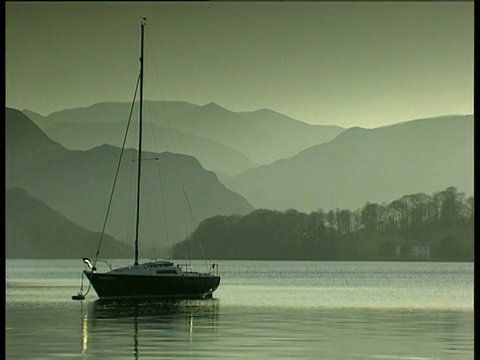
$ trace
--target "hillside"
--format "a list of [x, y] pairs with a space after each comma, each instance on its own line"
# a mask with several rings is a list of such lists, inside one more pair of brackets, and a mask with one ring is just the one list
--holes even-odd
[[255, 111], [238, 113], [252, 126], [268, 133], [269, 135], [259, 146], [258, 151], [263, 158], [261, 164], [269, 164], [274, 161], [280, 159], [288, 158], [312, 146], [318, 145], [329, 141], [333, 139], [345, 129], [335, 125], [313, 125], [304, 123], [274, 111], [267, 109], [262, 109]]
[[[143, 147], [144, 151], [157, 152], [162, 152], [166, 151], [195, 156], [206, 169], [217, 172], [224, 172], [234, 175], [244, 171], [257, 165], [240, 152], [222, 144], [187, 133], [160, 125], [154, 125], [147, 123], [143, 125], [145, 129]], [[50, 138], [63, 144], [69, 149], [86, 150], [105, 144], [121, 147], [125, 131], [125, 122], [116, 122], [107, 123], [85, 122], [65, 122], [52, 125], [45, 128], [45, 132]], [[133, 147], [138, 140], [130, 135], [127, 139], [127, 146]]]
[[[143, 202], [142, 233], [141, 245], [144, 250], [148, 248], [150, 254], [154, 246], [166, 247], [184, 238], [193, 228], [192, 221], [196, 223], [208, 217], [220, 214], [245, 214], [253, 209], [244, 198], [227, 189], [218, 179], [214, 173], [204, 170], [197, 160], [190, 156], [167, 153], [159, 154], [144, 152], [143, 157], [145, 161], [142, 179]], [[88, 229], [100, 230], [103, 224], [112, 187], [120, 149], [109, 145], [103, 145], [87, 151], [74, 151], [58, 148], [54, 157], [47, 161], [40, 156], [33, 156], [28, 167], [16, 168], [15, 163], [7, 162], [7, 173], [11, 175], [10, 187], [19, 187], [49, 206], [57, 210], [76, 223]], [[135, 194], [134, 190], [137, 152], [128, 148], [124, 153], [106, 232], [123, 242], [130, 244], [133, 236], [134, 222], [133, 214]], [[23, 142], [22, 132], [7, 133], [7, 148], [19, 148], [18, 142]], [[33, 139], [24, 143], [25, 150], [31, 152], [28, 145], [37, 141]], [[7, 116], [7, 127], [17, 119]], [[189, 204], [185, 202], [184, 192], [188, 195]]]
[[[215, 253], [216, 259], [254, 260], [363, 261], [474, 261], [474, 238], [473, 197], [467, 198], [453, 186], [430, 195], [422, 193], [405, 195], [388, 204], [368, 203], [357, 210], [337, 209], [326, 212], [320, 209], [308, 214], [291, 209], [283, 212], [272, 210], [259, 209], [243, 216], [217, 216], [203, 221], [194, 234], [173, 247], [173, 257], [179, 259], [202, 258], [202, 252]], [[197, 238], [202, 239], [202, 249], [198, 244]]]
[[[26, 192], [18, 188], [6, 190], [6, 258], [70, 258], [95, 257], [101, 233], [91, 231], [79, 226], [65, 217], [60, 213], [53, 210], [44, 203], [32, 197]], [[132, 258], [133, 248], [118, 241], [106, 233], [102, 242], [102, 249], [113, 258]]]
[[44, 162], [67, 155], [69, 151], [58, 143], [53, 141], [44, 134], [41, 129], [20, 111], [6, 107], [5, 137], [6, 145], [6, 159], [7, 169], [6, 178], [7, 186], [16, 172], [30, 165], [34, 162], [40, 161]]
[[224, 144], [238, 150], [258, 164], [268, 164], [276, 160], [291, 156], [313, 145], [320, 144], [333, 138], [345, 129], [335, 126], [310, 125], [269, 110], [260, 110], [253, 112], [233, 112], [214, 103], [210, 103], [194, 109], [177, 118], [173, 124], [174, 128], [187, 132]]
[[301, 211], [312, 211], [316, 209], [357, 208], [363, 205], [366, 201], [387, 202], [406, 193], [426, 192], [431, 193], [452, 185], [470, 195], [473, 195], [473, 115], [461, 115], [416, 120], [374, 129], [351, 128], [345, 131], [330, 142], [312, 147], [291, 158], [278, 161], [270, 165], [248, 170], [224, 182], [229, 188], [243, 195], [254, 207], [282, 210], [292, 208]]

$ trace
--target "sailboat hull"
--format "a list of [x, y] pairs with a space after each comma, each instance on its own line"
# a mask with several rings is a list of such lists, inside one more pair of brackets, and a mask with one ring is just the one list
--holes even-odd
[[101, 273], [97, 273], [85, 271], [86, 276], [89, 278], [92, 285], [100, 299], [124, 299], [147, 298], [184, 299], [197, 299], [210, 298], [219, 285], [220, 281], [220, 276], [210, 275], [196, 275], [149, 276]]

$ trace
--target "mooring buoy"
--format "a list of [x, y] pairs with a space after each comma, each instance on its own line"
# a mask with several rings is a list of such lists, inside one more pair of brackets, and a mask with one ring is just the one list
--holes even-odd
[[85, 298], [85, 296], [80, 293], [76, 294], [78, 295], [73, 295], [72, 298], [72, 300], [84, 300]]

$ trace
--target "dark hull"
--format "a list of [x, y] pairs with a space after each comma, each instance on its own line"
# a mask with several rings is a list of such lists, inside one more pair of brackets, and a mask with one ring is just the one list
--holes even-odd
[[100, 299], [119, 299], [152, 298], [177, 299], [200, 299], [212, 297], [212, 293], [216, 290], [220, 282], [220, 276], [206, 276], [146, 276], [99, 273], [84, 272], [89, 279], [92, 285]]

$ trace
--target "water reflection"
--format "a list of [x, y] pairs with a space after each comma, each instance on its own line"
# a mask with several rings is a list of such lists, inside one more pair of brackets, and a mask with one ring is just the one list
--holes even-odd
[[[177, 351], [180, 344], [194, 341], [196, 330], [199, 330], [198, 336], [200, 340], [203, 333], [215, 334], [218, 321], [218, 300], [214, 299], [204, 300], [152, 301], [109, 301], [99, 300], [88, 303], [88, 309], [82, 308], [81, 332], [82, 336], [82, 354], [95, 354], [109, 352], [109, 357], [115, 356], [115, 352], [124, 356], [126, 352], [132, 354], [134, 359], [138, 359], [142, 353], [147, 354], [158, 353], [160, 345], [167, 353]], [[91, 345], [91, 351], [87, 352], [87, 344]]]
[[88, 339], [87, 331], [88, 327], [88, 314], [84, 309], [83, 300], [81, 303], [81, 352], [84, 356], [87, 349]]
[[[403, 359], [470, 360], [474, 358], [473, 264], [399, 263], [342, 263], [320, 262], [316, 263], [274, 262], [232, 262], [223, 284], [216, 293], [217, 300], [173, 302], [114, 302], [96, 301], [90, 296], [85, 301], [72, 301], [70, 296], [78, 290], [78, 282], [72, 282], [78, 274], [77, 260], [70, 263], [60, 262], [53, 267], [51, 259], [43, 265], [21, 260], [8, 269], [6, 295], [6, 359], [100, 359], [104, 360], [189, 359], [325, 359], [332, 360], [385, 359]], [[66, 272], [59, 271], [66, 264]]]
[[473, 336], [474, 324], [472, 311], [456, 311], [432, 309], [330, 308], [321, 307], [301, 309], [286, 307], [231, 306], [223, 300], [217, 301], [170, 303], [113, 303], [91, 302], [45, 303], [24, 305], [19, 303], [8, 305], [6, 328], [6, 359], [36, 359], [69, 358], [130, 360], [203, 358], [220, 359], [239, 357], [250, 359], [325, 359], [346, 360], [369, 359], [408, 359], [468, 360], [473, 359]]

